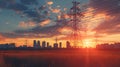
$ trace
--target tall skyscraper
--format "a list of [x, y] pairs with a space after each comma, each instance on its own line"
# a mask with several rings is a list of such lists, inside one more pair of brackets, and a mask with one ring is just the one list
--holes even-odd
[[34, 40], [33, 43], [33, 47], [36, 48], [40, 48], [40, 41], [38, 41]]
[[46, 48], [46, 41], [43, 41], [42, 44], [42, 48]]
[[49, 42], [47, 42], [47, 49], [49, 46]]
[[62, 48], [62, 42], [59, 43], [59, 48]]
[[70, 42], [68, 40], [66, 43], [66, 48], [71, 48]]
[[35, 39], [33, 42], [33, 47], [36, 48], [37, 47], [37, 43]]
[[38, 48], [40, 48], [40, 41], [38, 39], [37, 44]]

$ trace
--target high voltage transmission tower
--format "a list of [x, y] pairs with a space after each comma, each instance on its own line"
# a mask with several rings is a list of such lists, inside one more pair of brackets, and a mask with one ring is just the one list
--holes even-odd
[[74, 42], [73, 43], [73, 47], [79, 47], [80, 46], [79, 43], [82, 45], [82, 39], [80, 31], [81, 24], [81, 20], [82, 16], [83, 16], [79, 5], [80, 3], [76, 1], [71, 2], [73, 3], [73, 5], [71, 9], [70, 10], [70, 17], [71, 21], [70, 19], [72, 30], [72, 36], [71, 37]]

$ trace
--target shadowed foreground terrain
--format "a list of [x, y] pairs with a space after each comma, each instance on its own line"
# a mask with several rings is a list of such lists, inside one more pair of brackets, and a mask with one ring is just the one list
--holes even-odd
[[14, 50], [0, 51], [0, 67], [120, 67], [120, 50], [104, 50], [88, 49], [77, 49], [75, 50], [32, 50], [34, 51], [26, 50], [16, 50], [16, 51]]

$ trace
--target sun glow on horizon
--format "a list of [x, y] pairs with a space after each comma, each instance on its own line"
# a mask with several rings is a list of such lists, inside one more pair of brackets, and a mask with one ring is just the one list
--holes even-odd
[[84, 40], [83, 41], [83, 48], [91, 48], [95, 47], [95, 42], [91, 39], [86, 39]]

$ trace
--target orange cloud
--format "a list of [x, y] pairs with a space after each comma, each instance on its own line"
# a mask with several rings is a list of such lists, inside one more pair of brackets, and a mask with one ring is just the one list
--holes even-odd
[[57, 20], [67, 19], [71, 17], [67, 14], [61, 14], [63, 15], [58, 15], [57, 18]]
[[36, 23], [31, 21], [27, 22], [22, 21], [22, 22], [19, 23], [19, 27], [24, 28], [35, 27], [37, 24]]
[[27, 26], [27, 24], [23, 21], [19, 23], [19, 27], [21, 27], [26, 28]]
[[57, 8], [51, 10], [53, 11], [51, 12], [56, 13], [60, 13], [61, 10]]
[[61, 16], [59, 14], [57, 17], [57, 20], [61, 20]]
[[72, 32], [71, 28], [65, 27], [61, 28], [60, 27], [59, 32], [61, 32], [63, 34], [67, 34], [65, 35], [72, 33]]
[[40, 21], [40, 26], [44, 26], [50, 23], [52, 21], [49, 19], [47, 19], [45, 20], [41, 22]]
[[50, 1], [46, 3], [49, 5], [52, 5], [53, 3], [54, 2]]
[[71, 17], [67, 14], [63, 14], [62, 18], [63, 17], [65, 19], [67, 19]]
[[115, 26], [117, 27], [115, 28], [120, 28], [120, 24]]

